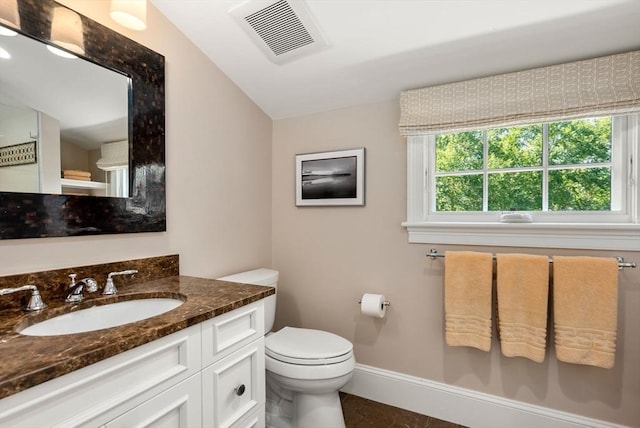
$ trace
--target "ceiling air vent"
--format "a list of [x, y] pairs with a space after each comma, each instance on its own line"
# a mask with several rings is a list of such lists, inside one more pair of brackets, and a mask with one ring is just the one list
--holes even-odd
[[326, 46], [324, 39], [315, 25], [307, 8], [302, 0], [280, 0], [267, 2], [258, 0], [246, 2], [230, 11], [253, 40], [265, 53], [271, 61], [280, 64], [317, 51]]

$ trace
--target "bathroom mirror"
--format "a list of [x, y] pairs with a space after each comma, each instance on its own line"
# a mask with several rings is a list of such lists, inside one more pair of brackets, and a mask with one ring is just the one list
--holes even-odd
[[[6, 19], [1, 23], [6, 27], [15, 29], [19, 34], [49, 45], [61, 47], [96, 66], [125, 77], [129, 87], [127, 116], [128, 180], [129, 197], [125, 198], [13, 192], [0, 192], [0, 239], [7, 239], [161, 231], [166, 229], [164, 126], [164, 57], [157, 53], [51, 0], [2, 0], [3, 10], [11, 3], [16, 3], [18, 19], [7, 23]], [[81, 30], [71, 37], [72, 45], [63, 40], [53, 44], [52, 39], [62, 40], [55, 23], [61, 13], [76, 16]], [[75, 77], [67, 76], [69, 82]], [[0, 20], [8, 15], [3, 13]], [[70, 26], [61, 27], [68, 30]]]
[[[0, 159], [0, 191], [15, 192], [117, 196], [128, 196], [128, 178], [117, 182], [118, 175], [127, 176], [128, 160], [128, 117], [129, 77], [75, 56], [62, 56], [52, 53], [43, 42], [19, 34], [11, 36], [0, 36], [0, 45], [11, 57], [0, 62], [0, 151], [7, 147], [19, 148], [27, 142], [35, 143], [36, 156], [23, 163]], [[114, 147], [121, 148], [116, 154]]]

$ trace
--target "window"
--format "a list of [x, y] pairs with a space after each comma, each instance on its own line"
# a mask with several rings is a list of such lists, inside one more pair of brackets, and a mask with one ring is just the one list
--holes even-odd
[[[408, 137], [408, 219], [406, 223], [412, 242], [477, 244], [614, 249], [640, 249], [640, 231], [638, 223], [638, 164], [637, 160], [639, 139], [638, 116], [597, 117], [540, 124], [497, 128], [456, 133], [443, 133]], [[532, 216], [518, 219], [529, 223], [504, 223], [510, 210]]]
[[123, 197], [125, 198], [129, 196], [129, 181], [128, 166], [122, 167], [115, 167], [110, 169], [106, 171], [107, 179], [107, 195], [114, 197]]
[[[561, 221], [566, 212], [619, 212], [624, 204], [627, 173], [625, 128], [626, 117], [601, 117], [535, 125], [436, 135], [434, 144], [429, 145], [428, 189], [434, 200], [430, 202], [432, 212], [491, 212], [518, 211], [556, 213], [556, 221]], [[616, 132], [612, 130], [614, 123]]]

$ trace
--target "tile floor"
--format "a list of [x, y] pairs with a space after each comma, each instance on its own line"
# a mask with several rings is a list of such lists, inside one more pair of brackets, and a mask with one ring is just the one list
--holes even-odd
[[353, 395], [340, 393], [344, 417], [347, 428], [460, 428], [465, 428], [460, 425], [451, 423], [383, 404]]

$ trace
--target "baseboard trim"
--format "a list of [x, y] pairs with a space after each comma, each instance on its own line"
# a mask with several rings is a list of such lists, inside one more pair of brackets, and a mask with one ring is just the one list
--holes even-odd
[[541, 427], [550, 428], [624, 428], [624, 426], [529, 404], [440, 383], [420, 378], [357, 363], [352, 379], [341, 391], [379, 402], [466, 426], [476, 428], [537, 428]]

